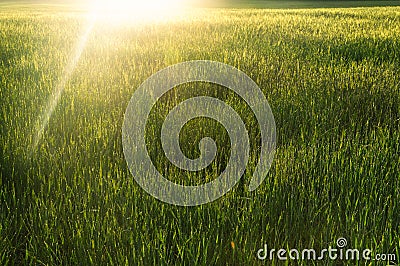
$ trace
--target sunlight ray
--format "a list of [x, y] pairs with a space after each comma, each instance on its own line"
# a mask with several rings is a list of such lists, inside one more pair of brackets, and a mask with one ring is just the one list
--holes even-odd
[[59, 81], [58, 82], [51, 96], [49, 97], [46, 109], [42, 113], [35, 124], [35, 134], [31, 154], [35, 151], [39, 143], [43, 136], [44, 131], [47, 127], [50, 119], [55, 109], [58, 104], [67, 84], [70, 79], [83, 52], [87, 42], [87, 40], [95, 24], [96, 16], [90, 15], [88, 19], [87, 27], [85, 27], [83, 32], [77, 42], [73, 50], [71, 58], [68, 62]]

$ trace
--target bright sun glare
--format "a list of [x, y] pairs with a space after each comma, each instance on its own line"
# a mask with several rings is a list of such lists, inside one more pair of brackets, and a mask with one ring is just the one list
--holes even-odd
[[91, 3], [91, 10], [97, 17], [109, 19], [113, 20], [117, 20], [144, 21], [165, 19], [166, 18], [177, 14], [178, 10], [182, 8], [185, 0], [93, 0]]

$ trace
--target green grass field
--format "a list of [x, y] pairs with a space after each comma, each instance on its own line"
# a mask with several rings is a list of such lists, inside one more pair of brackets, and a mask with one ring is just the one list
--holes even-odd
[[[395, 254], [399, 263], [400, 246], [400, 7], [380, 7], [317, 9], [198, 9], [175, 20], [142, 24], [110, 23], [99, 19], [88, 34], [82, 53], [73, 70], [64, 70], [76, 53], [75, 48], [87, 26], [85, 12], [78, 9], [44, 5], [14, 5], [7, 3], [0, 6], [0, 264], [69, 265], [258, 265], [285, 264], [281, 261], [259, 261], [256, 252], [266, 244], [271, 248], [323, 249], [335, 245], [338, 238], [345, 237], [350, 248], [370, 249], [376, 254]], [[163, 97], [152, 110], [146, 137], [153, 162], [160, 171], [176, 182], [201, 183], [218, 175], [229, 158], [229, 139], [221, 125], [208, 119], [193, 120], [183, 129], [182, 146], [190, 158], [198, 156], [196, 141], [205, 135], [214, 137], [219, 147], [217, 161], [205, 171], [187, 176], [187, 180], [179, 180], [182, 173], [167, 162], [160, 145], [159, 131], [168, 110], [183, 100], [196, 95], [207, 95], [224, 100], [238, 112], [248, 126], [253, 149], [245, 175], [234, 189], [217, 201], [197, 207], [182, 207], [166, 204], [148, 195], [134, 180], [127, 167], [122, 150], [121, 132], [125, 109], [135, 89], [152, 74], [172, 64], [199, 59], [214, 60], [235, 66], [251, 77], [260, 87], [268, 100], [275, 117], [277, 128], [277, 145], [275, 159], [264, 183], [254, 192], [248, 192], [247, 186], [258, 155], [259, 131], [254, 117], [246, 104], [232, 92], [212, 84], [191, 84], [178, 87]], [[66, 86], [40, 136], [40, 130], [58, 85], [67, 74]], [[357, 265], [356, 261], [289, 261], [285, 265]], [[359, 265], [388, 265], [377, 261], [359, 261]]]

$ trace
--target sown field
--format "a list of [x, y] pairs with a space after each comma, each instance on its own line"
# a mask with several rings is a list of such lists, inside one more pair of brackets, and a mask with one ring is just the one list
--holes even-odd
[[[25, 7], [2, 4], [0, 11], [0, 265], [28, 264], [43, 265], [79, 264], [110, 265], [253, 265], [265, 263], [257, 259], [257, 251], [266, 244], [271, 248], [323, 249], [335, 245], [338, 238], [345, 237], [350, 248], [371, 249], [374, 253], [400, 255], [400, 7], [339, 9], [199, 9], [175, 20], [146, 23], [122, 23], [98, 20], [89, 31], [86, 12], [60, 6], [35, 5]], [[186, 175], [169, 163], [163, 154], [159, 134], [163, 119], [171, 108], [183, 100], [196, 95], [207, 95], [224, 100], [237, 110], [249, 129], [252, 151], [245, 175], [234, 189], [219, 200], [197, 207], [182, 207], [166, 204], [147, 194], [134, 180], [127, 167], [122, 150], [121, 133], [125, 110], [135, 89], [152, 74], [172, 64], [199, 59], [219, 61], [239, 68], [258, 84], [268, 100], [275, 117], [277, 129], [277, 145], [275, 159], [264, 183], [254, 192], [248, 192], [247, 186], [258, 155], [259, 133], [256, 120], [246, 104], [228, 89], [205, 83], [183, 85], [172, 90], [155, 105], [147, 125], [147, 147], [155, 166], [171, 180], [188, 184], [201, 183], [216, 177], [229, 160], [230, 143], [225, 130], [215, 121], [203, 118], [191, 121], [182, 132], [182, 149], [192, 158], [198, 157], [197, 142], [201, 137], [210, 136], [216, 140], [219, 151], [216, 161], [201, 173]], [[317, 265], [345, 265], [358, 263], [324, 260]], [[312, 265], [318, 262], [306, 261], [297, 264]]]

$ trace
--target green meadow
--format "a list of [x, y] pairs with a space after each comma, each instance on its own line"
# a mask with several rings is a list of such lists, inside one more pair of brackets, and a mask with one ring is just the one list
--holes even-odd
[[[77, 7], [57, 5], [2, 3], [0, 10], [0, 265], [336, 265], [388, 265], [388, 261], [301, 260], [297, 261], [259, 260], [256, 252], [266, 244], [271, 249], [322, 249], [336, 246], [337, 238], [346, 237], [348, 248], [371, 249], [373, 254], [394, 254], [399, 263], [400, 248], [400, 7], [324, 8], [303, 9], [233, 8], [197, 8], [172, 19], [142, 23], [97, 19], [90, 30], [87, 12]], [[275, 159], [265, 180], [255, 192], [247, 189], [259, 155], [260, 134], [254, 114], [242, 99], [224, 87], [206, 83], [192, 83], [179, 86], [165, 94], [153, 108], [146, 127], [147, 148], [153, 163], [169, 180], [186, 184], [200, 184], [216, 178], [223, 170], [229, 159], [230, 142], [225, 130], [218, 122], [205, 118], [193, 119], [182, 129], [180, 141], [183, 152], [190, 158], [198, 158], [198, 141], [206, 135], [215, 139], [219, 151], [213, 164], [198, 173], [184, 173], [166, 160], [160, 141], [162, 121], [173, 107], [192, 96], [206, 95], [220, 99], [231, 105], [246, 124], [251, 142], [250, 160], [241, 181], [222, 198], [201, 206], [183, 207], [166, 204], [150, 196], [136, 183], [127, 166], [123, 152], [121, 134], [125, 111], [135, 89], [151, 75], [167, 66], [190, 60], [211, 60], [226, 63], [243, 71], [259, 85], [270, 105], [276, 121], [277, 138]]]

